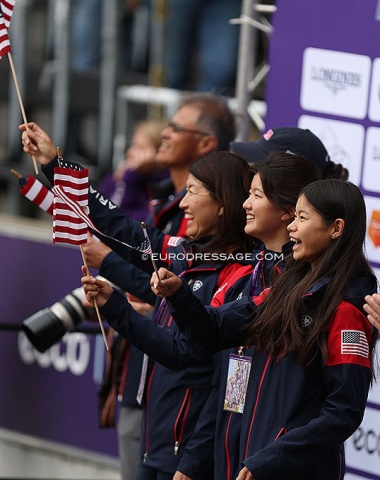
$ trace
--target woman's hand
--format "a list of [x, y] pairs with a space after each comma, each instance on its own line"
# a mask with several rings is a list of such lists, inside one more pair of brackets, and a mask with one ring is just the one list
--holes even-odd
[[380, 332], [380, 295], [376, 293], [372, 295], [367, 295], [365, 298], [366, 304], [364, 304], [364, 309], [368, 314], [368, 319], [374, 327], [378, 329]]
[[237, 478], [235, 479], [238, 480], [254, 480], [254, 478], [250, 471], [249, 471], [247, 467], [244, 467], [239, 473]]
[[187, 476], [182, 473], [178, 471], [176, 471], [173, 477], [173, 480], [192, 480], [192, 478]]
[[103, 281], [88, 274], [87, 269], [84, 265], [81, 269], [84, 276], [80, 279], [83, 286], [87, 301], [92, 305], [94, 305], [95, 299], [99, 307], [102, 307], [108, 300], [113, 292], [113, 288], [105, 281]]
[[177, 293], [181, 289], [182, 285], [182, 280], [177, 276], [168, 270], [164, 268], [160, 268], [158, 271], [158, 277], [155, 271], [152, 275], [150, 283], [152, 291], [158, 296], [165, 297], [170, 297]]
[[24, 152], [34, 157], [39, 164], [46, 165], [56, 156], [56, 149], [52, 141], [46, 132], [39, 127], [36, 123], [30, 121], [27, 125], [23, 124], [18, 127], [23, 132], [21, 138]]
[[107, 245], [100, 241], [89, 232], [88, 233], [87, 243], [83, 244], [82, 248], [88, 267], [93, 268], [100, 269], [103, 259], [113, 250], [107, 246]]

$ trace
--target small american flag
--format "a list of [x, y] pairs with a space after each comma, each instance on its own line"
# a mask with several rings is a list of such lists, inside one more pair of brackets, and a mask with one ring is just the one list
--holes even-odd
[[54, 168], [54, 185], [53, 190], [54, 194], [53, 225], [53, 243], [67, 243], [75, 245], [80, 245], [87, 242], [87, 225], [75, 210], [74, 210], [57, 194], [57, 188], [61, 189], [69, 200], [82, 210], [88, 206], [88, 169], [82, 167], [77, 164], [61, 161], [59, 167]]
[[17, 0], [0, 0], [0, 2], [1, 8], [5, 23], [6, 28], [9, 29], [11, 19], [16, 1]]
[[[151, 254], [152, 252], [150, 241], [148, 236], [144, 233], [144, 240], [140, 245], [136, 247], [109, 236], [103, 233], [95, 227], [95, 226], [84, 209], [77, 203], [78, 202], [66, 193], [65, 188], [60, 185], [55, 185], [52, 190], [53, 190], [55, 199], [59, 198], [66, 206], [66, 212], [70, 211], [72, 212], [72, 216], [82, 221], [86, 226], [90, 228], [97, 233], [103, 236], [134, 250], [138, 251], [142, 253]], [[74, 242], [69, 242], [65, 241], [68, 243], [72, 243]], [[85, 241], [80, 243], [86, 243]]]
[[35, 204], [44, 211], [52, 215], [53, 215], [54, 195], [52, 191], [47, 188], [37, 179], [33, 175], [29, 175], [28, 179], [23, 178], [23, 183], [20, 189], [20, 193]]
[[0, 11], [0, 59], [7, 53], [11, 51], [10, 41], [9, 40], [8, 36], [8, 32], [4, 18], [1, 9]]
[[358, 355], [368, 359], [369, 353], [369, 348], [367, 339], [365, 334], [363, 331], [355, 330], [343, 330], [341, 333], [341, 353], [351, 355]]

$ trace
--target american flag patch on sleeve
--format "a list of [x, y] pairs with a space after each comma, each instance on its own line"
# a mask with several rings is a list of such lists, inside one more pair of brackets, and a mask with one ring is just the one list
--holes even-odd
[[342, 330], [341, 335], [341, 353], [349, 355], [358, 355], [368, 359], [369, 353], [369, 348], [367, 339], [365, 334], [363, 331], [355, 330]]

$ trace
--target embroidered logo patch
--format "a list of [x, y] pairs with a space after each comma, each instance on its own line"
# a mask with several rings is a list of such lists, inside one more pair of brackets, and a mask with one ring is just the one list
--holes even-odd
[[363, 331], [353, 330], [342, 330], [341, 335], [341, 353], [351, 355], [358, 355], [368, 359], [369, 353], [369, 348], [368, 344], [367, 339]]
[[301, 320], [301, 324], [303, 328], [308, 327], [312, 322], [313, 321], [312, 317], [308, 315], [304, 315]]
[[203, 282], [199, 280], [196, 280], [193, 285], [192, 289], [194, 290], [192, 291], [197, 291], [199, 289], [203, 286]]

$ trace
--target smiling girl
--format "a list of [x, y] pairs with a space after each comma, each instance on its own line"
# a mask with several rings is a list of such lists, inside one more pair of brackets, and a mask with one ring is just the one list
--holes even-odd
[[258, 297], [233, 302], [216, 309], [200, 305], [180, 280], [161, 270], [162, 283], [158, 286], [155, 274], [151, 280], [155, 291], [168, 287], [177, 294], [167, 298], [173, 316], [180, 328], [188, 337], [213, 351], [237, 345], [255, 345], [243, 414], [240, 441], [240, 457], [242, 468], [238, 475], [237, 480], [321, 480], [341, 480], [344, 476], [344, 443], [361, 423], [373, 374], [373, 351], [376, 337], [362, 309], [365, 295], [373, 293], [376, 289], [376, 280], [362, 252], [366, 230], [366, 214], [363, 196], [357, 187], [350, 183], [336, 180], [316, 181], [303, 189], [296, 206], [295, 220], [288, 226], [289, 236], [294, 242], [293, 257], [287, 264], [284, 273], [276, 278], [271, 289], [267, 289]]

